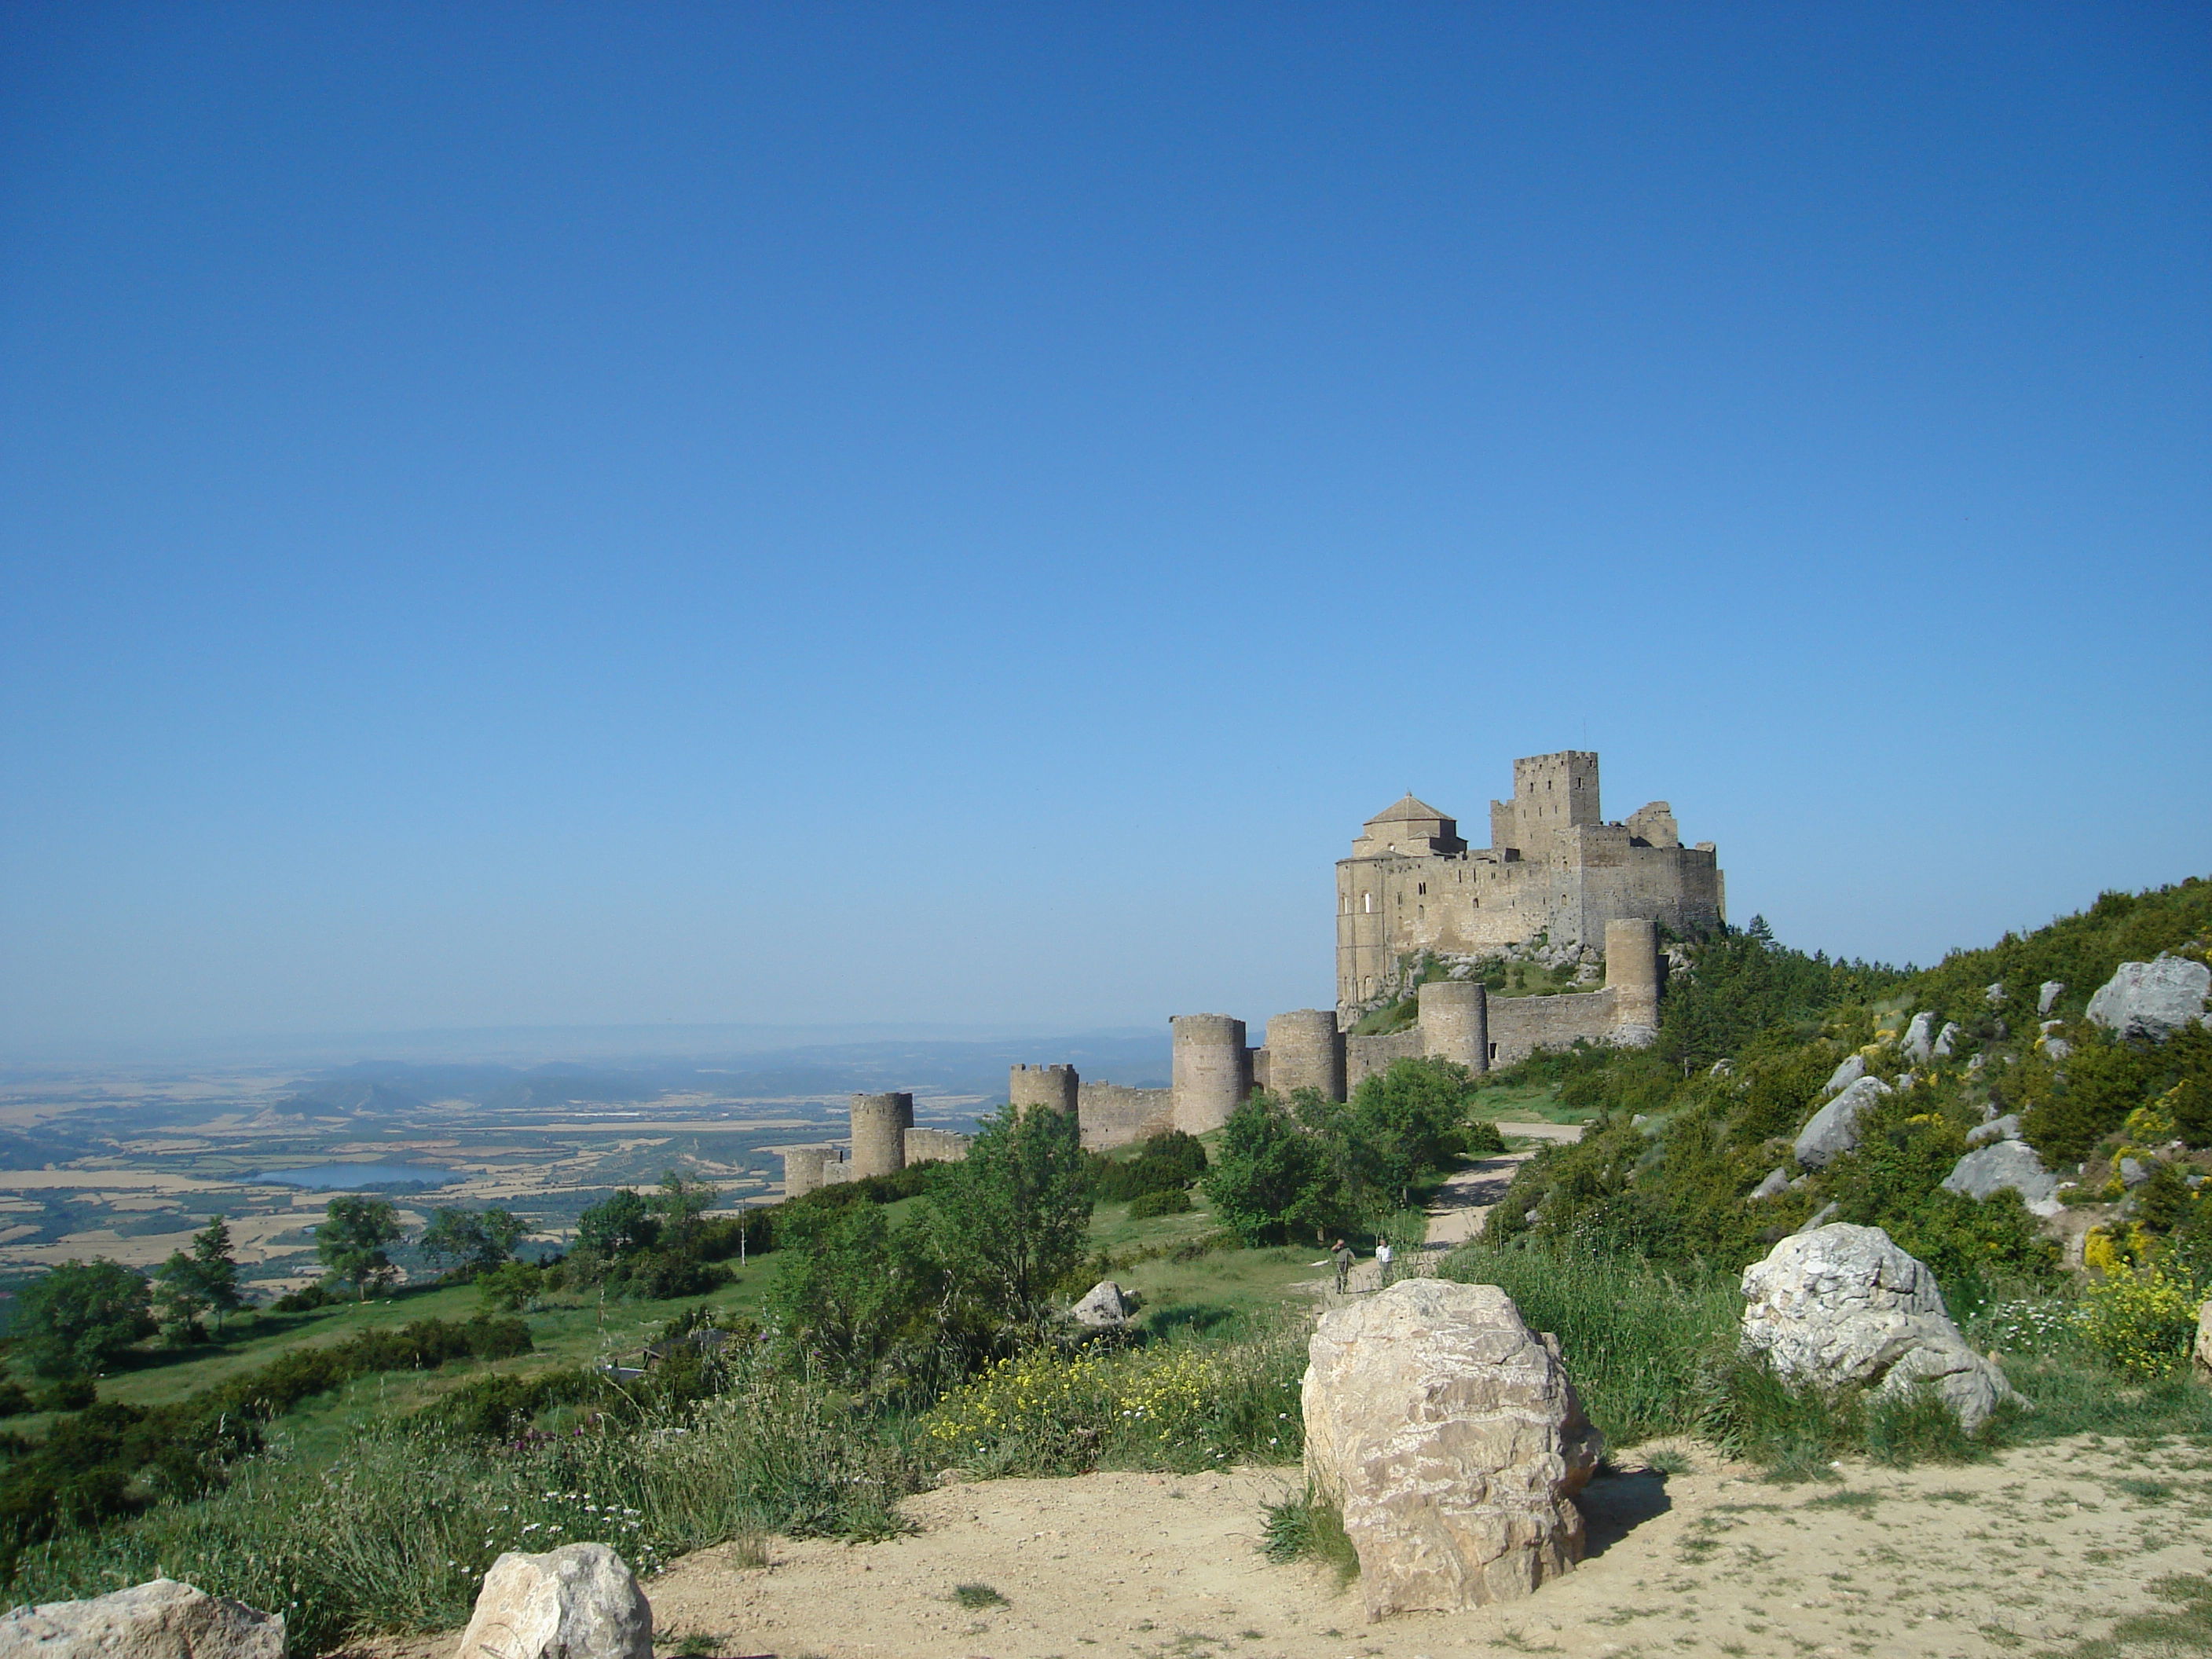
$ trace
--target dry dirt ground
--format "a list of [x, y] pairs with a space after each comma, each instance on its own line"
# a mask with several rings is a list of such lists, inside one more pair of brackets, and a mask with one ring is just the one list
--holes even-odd
[[[908, 1501], [912, 1534], [870, 1546], [772, 1539], [759, 1556], [730, 1547], [685, 1557], [648, 1584], [660, 1653], [844, 1659], [1436, 1659], [1533, 1651], [1602, 1659], [1687, 1655], [1895, 1659], [2044, 1654], [2158, 1605], [2150, 1583], [2212, 1566], [2212, 1456], [2186, 1447], [2146, 1450], [2083, 1439], [2011, 1451], [1986, 1464], [1897, 1472], [1850, 1465], [1833, 1486], [1774, 1486], [1680, 1444], [1690, 1469], [1670, 1475], [1636, 1471], [1594, 1482], [1588, 1494], [1591, 1555], [1528, 1599], [1478, 1611], [1366, 1622], [1357, 1590], [1315, 1565], [1271, 1565], [1258, 1553], [1263, 1505], [1291, 1486], [1294, 1471], [1242, 1469], [1185, 1477], [1116, 1474], [950, 1486]], [[459, 1633], [372, 1644], [362, 1659], [451, 1659]], [[1005, 1604], [970, 1610], [954, 1599], [960, 1585], [988, 1585]]]
[[[1591, 1557], [1528, 1600], [1475, 1612], [1366, 1623], [1358, 1592], [1314, 1565], [1272, 1565], [1258, 1553], [1263, 1505], [1291, 1486], [1293, 1471], [1241, 1470], [1183, 1477], [1121, 1474], [952, 1485], [908, 1501], [915, 1534], [871, 1546], [770, 1540], [763, 1567], [729, 1547], [686, 1557], [648, 1586], [663, 1650], [837, 1659], [1044, 1659], [1117, 1655], [1153, 1659], [1338, 1659], [1544, 1651], [1567, 1655], [2001, 1656], [2097, 1634], [2118, 1617], [2154, 1607], [2151, 1581], [2212, 1566], [2212, 1457], [2185, 1447], [2157, 1453], [2085, 1440], [2014, 1450], [1985, 1465], [1897, 1471], [1850, 1466], [1836, 1486], [1775, 1486], [1686, 1447], [1687, 1473], [1627, 1473], [1594, 1483], [1589, 1495]], [[954, 1600], [960, 1584], [988, 1585], [1006, 1604], [972, 1611]]]

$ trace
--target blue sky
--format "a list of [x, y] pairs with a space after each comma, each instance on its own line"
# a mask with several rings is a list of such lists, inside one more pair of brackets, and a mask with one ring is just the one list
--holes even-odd
[[1805, 946], [1923, 961], [2129, 887], [2212, 869], [2208, 380], [2212, 15], [2195, 5], [95, 5], [0, 12], [0, 1049], [253, 1032], [714, 1021], [1146, 1024], [1202, 1007], [1260, 1018], [1331, 996], [1332, 868], [1364, 818], [1411, 787], [1480, 841], [1516, 755], [1596, 748], [1611, 817], [1659, 796], [1722, 852], [1733, 908]]

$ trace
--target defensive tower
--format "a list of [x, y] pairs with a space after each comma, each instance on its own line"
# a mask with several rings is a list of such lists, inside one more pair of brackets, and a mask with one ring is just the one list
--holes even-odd
[[1425, 1055], [1449, 1060], [1481, 1073], [1489, 1068], [1488, 1010], [1486, 988], [1478, 981], [1443, 980], [1421, 983], [1417, 991], [1418, 1023]]
[[1284, 1097], [1297, 1089], [1312, 1088], [1332, 1102], [1346, 1098], [1344, 1039], [1334, 1011], [1304, 1009], [1279, 1014], [1269, 1020], [1266, 1028], [1269, 1089], [1273, 1094]]
[[1617, 1029], [1650, 1033], [1644, 1042], [1656, 1037], [1659, 1020], [1660, 975], [1656, 928], [1652, 921], [1638, 919], [1616, 919], [1606, 924], [1606, 987], [1615, 994], [1614, 1017]]
[[1035, 1066], [1015, 1064], [1010, 1071], [1008, 1099], [1018, 1114], [1032, 1107], [1043, 1106], [1068, 1115], [1077, 1114], [1080, 1085], [1078, 1072], [1073, 1065], [1057, 1064]]
[[913, 1124], [913, 1097], [910, 1092], [856, 1093], [852, 1096], [850, 1111], [853, 1176], [860, 1179], [895, 1173], [905, 1166], [904, 1131]]
[[1246, 1026], [1243, 1020], [1218, 1014], [1177, 1016], [1171, 1020], [1172, 1086], [1175, 1127], [1195, 1136], [1222, 1126], [1250, 1090], [1250, 1055], [1246, 1045]]

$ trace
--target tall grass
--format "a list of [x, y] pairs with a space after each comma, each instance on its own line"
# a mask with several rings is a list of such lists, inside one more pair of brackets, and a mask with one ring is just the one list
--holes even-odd
[[335, 1463], [308, 1469], [274, 1455], [252, 1461], [222, 1494], [195, 1503], [167, 1504], [103, 1531], [65, 1533], [26, 1553], [9, 1595], [19, 1602], [98, 1595], [164, 1573], [287, 1616], [295, 1651], [321, 1652], [355, 1633], [444, 1628], [465, 1620], [484, 1571], [501, 1552], [589, 1540], [610, 1543], [641, 1573], [685, 1551], [764, 1532], [872, 1537], [898, 1529], [895, 1502], [923, 1483], [922, 1465], [901, 1425], [857, 1413], [837, 1395], [763, 1370], [716, 1399], [617, 1425], [610, 1420], [568, 1436], [489, 1444], [434, 1424], [380, 1425]]
[[1495, 1285], [1510, 1295], [1530, 1328], [1555, 1334], [1587, 1413], [1613, 1446], [1626, 1446], [1656, 1437], [1703, 1430], [1714, 1367], [1732, 1353], [1743, 1304], [1734, 1277], [1719, 1273], [1662, 1273], [1637, 1257], [1579, 1251], [1557, 1255], [1537, 1249], [1489, 1247], [1475, 1243], [1454, 1250], [1439, 1267], [1440, 1276], [1462, 1282]]

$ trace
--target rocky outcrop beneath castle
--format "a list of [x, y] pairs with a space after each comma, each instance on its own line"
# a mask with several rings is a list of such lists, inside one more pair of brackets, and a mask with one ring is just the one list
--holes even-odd
[[653, 1659], [653, 1612], [629, 1566], [605, 1543], [577, 1543], [538, 1554], [512, 1553], [501, 1555], [487, 1572], [471, 1617], [455, 1659]]
[[100, 1597], [16, 1608], [0, 1620], [0, 1659], [284, 1659], [286, 1623], [281, 1615], [264, 1613], [237, 1601], [209, 1595], [194, 1587], [164, 1577]]
[[2161, 1041], [2186, 1024], [2204, 1020], [2207, 994], [2212, 992], [2212, 971], [2204, 963], [2162, 953], [2151, 963], [2126, 963], [2089, 999], [2087, 1018], [2124, 1037]]
[[1807, 1168], [1820, 1168], [1858, 1146], [1857, 1123], [1865, 1112], [1882, 1098], [1894, 1092], [1890, 1085], [1878, 1078], [1862, 1075], [1818, 1110], [1798, 1133], [1792, 1152], [1797, 1164]]
[[1972, 1351], [1949, 1317], [1933, 1273], [1877, 1228], [1834, 1223], [1782, 1240], [1765, 1259], [1744, 1270], [1741, 1346], [1745, 1354], [1763, 1358], [1782, 1377], [1825, 1389], [1866, 1385], [1880, 1398], [1893, 1398], [1930, 1385], [1969, 1431], [1977, 1431], [2013, 1392], [1997, 1365]]
[[1529, 1332], [1510, 1298], [1496, 1287], [1416, 1278], [1323, 1316], [1311, 1340], [1303, 1391], [1307, 1474], [1317, 1489], [1340, 1504], [1346, 1532], [1358, 1551], [1369, 1618], [1415, 1610], [1452, 1611], [1525, 1595], [1581, 1559], [1584, 1523], [1572, 1499], [1595, 1471], [1603, 1443], [1585, 1417], [1553, 1344]]

